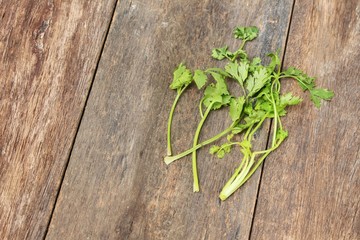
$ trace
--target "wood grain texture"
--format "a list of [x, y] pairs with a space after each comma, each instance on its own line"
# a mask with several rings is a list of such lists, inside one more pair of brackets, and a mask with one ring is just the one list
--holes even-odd
[[[322, 108], [318, 110], [307, 100], [297, 107], [290, 110], [284, 124], [289, 131], [289, 137], [281, 148], [267, 159], [265, 165], [251, 239], [360, 239], [360, 217], [359, 213], [360, 187], [360, 131], [359, 124], [360, 110], [359, 106], [360, 98], [359, 80], [360, 72], [360, 1], [321, 1], [297, 1], [294, 10], [289, 40], [285, 57], [285, 65], [299, 67], [312, 75], [318, 76], [318, 85], [333, 89], [336, 95], [332, 102], [323, 104]], [[295, 84], [288, 84], [286, 89], [295, 89]]]
[[0, 1], [0, 80], [1, 84], [0, 93], [0, 239], [40, 239], [44, 237], [68, 157], [88, 91], [114, 7], [114, 1], [95, 2], [87, 1], [55, 1]]
[[[183, 59], [190, 68], [205, 68], [218, 63], [210, 59], [211, 49], [228, 44], [233, 50], [240, 42], [232, 38], [232, 29], [238, 25], [255, 25], [260, 27], [261, 33], [258, 40], [247, 45], [251, 55], [264, 55], [284, 46], [292, 5], [292, 1], [210, 1], [123, 1], [118, 4], [116, 16], [109, 35], [81, 125], [51, 224], [47, 239], [248, 239], [259, 178], [259, 172], [239, 191], [225, 203], [220, 203], [218, 196], [220, 190], [239, 163], [240, 154], [235, 153], [226, 159], [219, 160], [209, 156], [207, 148], [201, 150], [198, 157], [201, 186], [201, 193], [192, 193], [191, 162], [189, 156], [167, 167], [162, 159], [166, 153], [166, 128], [168, 113], [175, 95], [169, 88], [173, 70]], [[197, 104], [201, 96], [194, 87], [186, 92], [180, 101], [174, 117], [173, 140], [175, 153], [189, 148], [199, 118]], [[221, 131], [231, 122], [223, 112], [212, 114], [203, 131], [201, 138], [205, 139]], [[265, 148], [268, 131], [268, 125], [257, 138], [256, 148]]]

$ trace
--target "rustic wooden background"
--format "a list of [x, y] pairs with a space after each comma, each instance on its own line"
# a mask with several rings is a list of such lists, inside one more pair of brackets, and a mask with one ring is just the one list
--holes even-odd
[[[333, 0], [205, 1], [182, 0], [176, 1], [114, 0], [104, 1], [70, 0], [0, 1], [0, 215], [0, 239], [251, 239], [360, 239], [360, 127], [360, 81], [360, 2], [356, 0], [340, 1]], [[182, 60], [191, 68], [206, 68], [215, 62], [208, 57], [211, 49], [226, 44], [233, 48], [239, 43], [230, 37], [232, 29], [239, 25], [255, 25], [261, 29], [259, 38], [246, 46], [253, 55], [265, 56], [269, 52], [280, 48], [284, 66], [296, 66], [317, 77], [319, 85], [333, 89], [336, 95], [332, 102], [326, 102], [319, 111], [307, 100], [290, 110], [284, 124], [291, 135], [278, 150], [267, 158], [264, 165], [244, 186], [225, 202], [219, 202], [217, 195], [241, 156], [235, 153], [225, 161], [209, 156], [206, 148], [199, 150], [199, 169], [202, 193], [192, 194], [191, 162], [188, 157], [167, 167], [162, 160], [166, 150], [166, 126], [168, 112], [175, 94], [168, 89], [174, 67]], [[199, 118], [195, 102], [200, 99], [195, 88], [190, 88], [180, 102], [182, 108], [177, 109], [174, 121], [174, 151], [186, 150], [191, 144], [192, 133]], [[220, 112], [211, 116], [200, 138], [204, 139], [217, 133], [227, 125], [228, 121]], [[256, 145], [264, 149], [271, 126], [267, 122], [256, 136]], [[285, 82], [285, 88], [306, 97], [292, 82]]]

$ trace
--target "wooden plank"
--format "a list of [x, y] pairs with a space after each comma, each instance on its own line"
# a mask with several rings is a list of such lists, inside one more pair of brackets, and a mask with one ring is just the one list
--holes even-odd
[[1, 61], [0, 68], [1, 79], [0, 100], [0, 239], [40, 239], [44, 237], [71, 147], [94, 73], [114, 7], [114, 1], [56, 1], [0, 1], [0, 57]]
[[[285, 59], [285, 66], [297, 66], [318, 77], [318, 85], [334, 89], [336, 95], [331, 103], [325, 103], [320, 110], [315, 109], [311, 103], [307, 100], [299, 106], [289, 111], [289, 116], [283, 123], [289, 131], [289, 137], [281, 148], [266, 161], [255, 217], [252, 235], [252, 239], [360, 239], [359, 193], [360, 189], [360, 158], [359, 154], [360, 138], [359, 118], [360, 114], [359, 104], [360, 100], [359, 80], [360, 70], [360, 1], [296, 1]], [[289, 84], [286, 89], [295, 89], [295, 84]]]
[[[236, 25], [258, 25], [262, 31], [259, 39], [248, 45], [250, 53], [264, 55], [270, 51], [283, 48], [293, 1], [246, 1], [241, 4], [235, 1], [224, 3], [220, 1], [123, 1], [119, 3], [110, 33], [74, 148], [64, 182], [49, 230], [48, 239], [236, 239], [248, 239], [259, 178], [258, 174], [246, 185], [224, 204], [218, 200], [219, 191], [239, 163], [240, 155], [235, 153], [229, 159], [219, 160], [208, 156], [208, 148], [199, 151], [199, 171], [201, 184], [201, 193], [192, 193], [191, 161], [189, 157], [166, 167], [162, 159], [166, 152], [166, 128], [168, 113], [175, 95], [169, 88], [173, 69], [183, 59], [190, 68], [205, 68], [217, 63], [210, 59], [211, 49], [228, 44], [233, 50], [240, 42], [231, 38], [232, 30]], [[194, 131], [199, 118], [196, 104], [201, 96], [194, 87], [184, 94], [175, 113], [174, 125], [174, 152], [190, 148]], [[228, 118], [214, 112], [204, 128], [202, 140], [223, 130], [229, 122]], [[265, 147], [268, 131], [267, 126], [258, 138], [257, 147]]]

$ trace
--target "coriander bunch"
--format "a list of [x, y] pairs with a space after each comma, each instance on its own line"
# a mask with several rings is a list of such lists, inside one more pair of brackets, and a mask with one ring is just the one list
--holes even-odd
[[[270, 153], [278, 148], [287, 137], [288, 133], [283, 127], [281, 120], [286, 114], [286, 107], [300, 103], [302, 99], [289, 93], [281, 94], [281, 78], [291, 78], [296, 80], [304, 91], [309, 91], [311, 101], [313, 101], [316, 107], [320, 107], [321, 100], [330, 100], [334, 94], [331, 90], [316, 87], [314, 78], [310, 77], [300, 70], [292, 67], [282, 71], [281, 62], [277, 53], [271, 53], [267, 55], [272, 59], [268, 65], [263, 65], [261, 59], [257, 57], [250, 59], [244, 48], [245, 43], [256, 38], [259, 30], [255, 27], [237, 27], [234, 31], [234, 37], [242, 40], [239, 48], [234, 52], [229, 51], [227, 46], [216, 48], [212, 51], [212, 57], [218, 60], [228, 60], [224, 68], [210, 68], [206, 70], [195, 70], [194, 74], [181, 63], [174, 73], [174, 79], [170, 87], [177, 90], [177, 95], [170, 113], [168, 127], [168, 153], [164, 160], [168, 164], [185, 156], [192, 153], [192, 158], [194, 189], [195, 193], [200, 190], [197, 169], [197, 161], [196, 150], [226, 136], [227, 141], [220, 146], [215, 145], [210, 148], [210, 153], [222, 158], [236, 146], [244, 156], [233, 174], [220, 192], [220, 199], [225, 200], [247, 181]], [[181, 94], [193, 80], [200, 90], [209, 82], [203, 93], [203, 97], [198, 104], [201, 118], [194, 135], [193, 147], [175, 156], [171, 156], [171, 150], [170, 137], [172, 116], [177, 102]], [[216, 110], [227, 106], [232, 122], [228, 128], [202, 143], [197, 142], [204, 123], [211, 111]], [[274, 130], [272, 135], [270, 149], [254, 150], [252, 146], [253, 137], [256, 131], [260, 129], [266, 119], [272, 120]], [[237, 82], [242, 90], [242, 94], [238, 96], [233, 96], [229, 93], [227, 85], [228, 80]], [[238, 142], [232, 140], [235, 135], [242, 135], [242, 141]], [[203, 111], [202, 105], [207, 108]]]

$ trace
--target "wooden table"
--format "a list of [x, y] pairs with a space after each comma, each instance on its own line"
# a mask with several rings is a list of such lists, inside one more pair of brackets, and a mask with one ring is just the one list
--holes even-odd
[[[360, 107], [360, 2], [355, 0], [341, 1], [280, 0], [268, 1], [163, 1], [114, 1], [62, 1], [58, 0], [40, 1], [0, 1], [0, 71], [1, 75], [0, 108], [0, 239], [261, 239], [360, 239], [359, 193], [360, 189], [360, 131], [359, 127]], [[231, 37], [232, 28], [241, 25], [254, 25], [260, 27], [260, 37], [247, 45], [247, 50], [254, 55], [266, 56], [268, 52], [280, 49], [284, 67], [296, 66], [317, 77], [318, 85], [335, 90], [336, 95], [332, 102], [325, 102], [320, 110], [316, 109], [293, 82], [285, 82], [285, 88], [305, 98], [303, 103], [290, 109], [283, 123], [291, 135], [278, 150], [267, 158], [264, 165], [244, 186], [224, 203], [216, 197], [241, 157], [237, 152], [222, 161], [208, 155], [208, 147], [199, 151], [199, 172], [202, 185], [200, 193], [192, 193], [191, 161], [190, 156], [167, 167], [162, 159], [166, 152], [166, 119], [175, 93], [168, 89], [174, 67], [183, 60], [192, 68], [204, 68], [215, 62], [209, 58], [211, 49], [226, 44], [233, 48], [239, 43]], [[190, 147], [193, 132], [199, 117], [196, 104], [200, 96], [195, 88], [190, 88], [180, 103], [184, 107], [177, 109], [174, 121], [174, 151], [179, 152]], [[207, 122], [201, 138], [205, 139], [223, 129], [229, 120], [221, 114], [214, 114]], [[269, 122], [256, 135], [256, 147], [265, 148], [270, 129]]]

